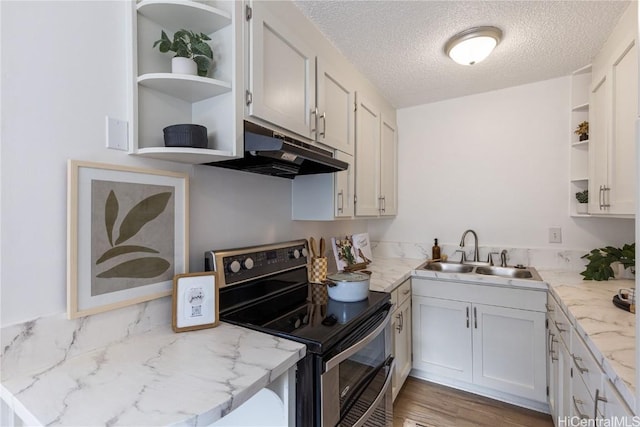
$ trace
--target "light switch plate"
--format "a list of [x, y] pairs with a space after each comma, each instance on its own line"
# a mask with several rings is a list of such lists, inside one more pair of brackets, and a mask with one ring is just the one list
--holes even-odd
[[128, 124], [126, 121], [120, 120], [107, 116], [106, 119], [106, 148], [128, 151]]
[[561, 227], [550, 227], [549, 230], [549, 243], [562, 243], [562, 236]]

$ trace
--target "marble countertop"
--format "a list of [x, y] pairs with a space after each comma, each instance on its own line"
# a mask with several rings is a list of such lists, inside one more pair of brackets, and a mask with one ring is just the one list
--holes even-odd
[[375, 258], [372, 263], [367, 266], [366, 270], [371, 271], [370, 285], [370, 289], [375, 291], [390, 292], [412, 276], [415, 269], [425, 262], [425, 259], [397, 258]]
[[416, 269], [424, 263], [426, 259], [394, 258], [377, 258], [366, 268], [372, 272], [370, 290], [390, 292], [410, 277], [421, 277], [442, 280], [453, 280], [474, 283], [490, 284], [496, 286], [516, 286], [529, 289], [549, 290], [560, 303], [564, 311], [603, 368], [607, 376], [614, 384], [630, 408], [634, 409], [636, 388], [635, 373], [635, 315], [617, 308], [610, 301], [619, 288], [635, 288], [634, 280], [620, 279], [605, 281], [584, 281], [582, 276], [576, 272], [538, 270], [544, 282], [539, 282], [523, 279], [513, 279], [475, 274], [464, 274], [446, 273]]
[[302, 344], [221, 322], [216, 328], [175, 334], [169, 327], [158, 327], [107, 346], [63, 359], [54, 365], [26, 374], [22, 374], [3, 379], [0, 391], [5, 402], [29, 425], [172, 425], [176, 424], [197, 426], [210, 424], [239, 406], [294, 365], [305, 355], [306, 347]]
[[636, 347], [635, 324], [635, 314], [619, 309], [612, 304], [611, 300], [620, 288], [635, 288], [635, 281], [625, 279], [617, 279], [606, 281], [584, 281], [579, 273], [551, 271], [541, 271], [540, 274], [549, 286], [549, 290], [558, 302], [603, 369], [606, 375], [614, 384], [631, 409], [635, 408], [636, 381], [635, 376], [636, 369], [635, 354]]

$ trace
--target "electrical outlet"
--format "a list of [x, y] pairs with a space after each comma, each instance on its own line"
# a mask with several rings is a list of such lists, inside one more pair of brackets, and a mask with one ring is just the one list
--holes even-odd
[[561, 227], [550, 227], [549, 230], [549, 243], [562, 243], [562, 236]]
[[128, 151], [128, 124], [126, 121], [120, 120], [107, 116], [106, 119], [106, 148]]

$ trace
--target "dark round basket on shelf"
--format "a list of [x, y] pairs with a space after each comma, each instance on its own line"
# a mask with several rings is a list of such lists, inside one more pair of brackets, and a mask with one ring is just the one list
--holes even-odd
[[204, 126], [193, 124], [177, 124], [166, 127], [163, 129], [165, 146], [172, 147], [207, 148], [208, 144], [207, 130]]

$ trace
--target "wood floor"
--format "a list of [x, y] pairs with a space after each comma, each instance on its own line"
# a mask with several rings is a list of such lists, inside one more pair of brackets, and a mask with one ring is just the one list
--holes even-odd
[[395, 401], [393, 410], [394, 422], [394, 427], [401, 427], [405, 426], [405, 420], [411, 420], [417, 424], [407, 423], [406, 427], [484, 427], [508, 426], [529, 427], [553, 427], [553, 422], [550, 415], [518, 407], [491, 399], [409, 377], [406, 381]]

